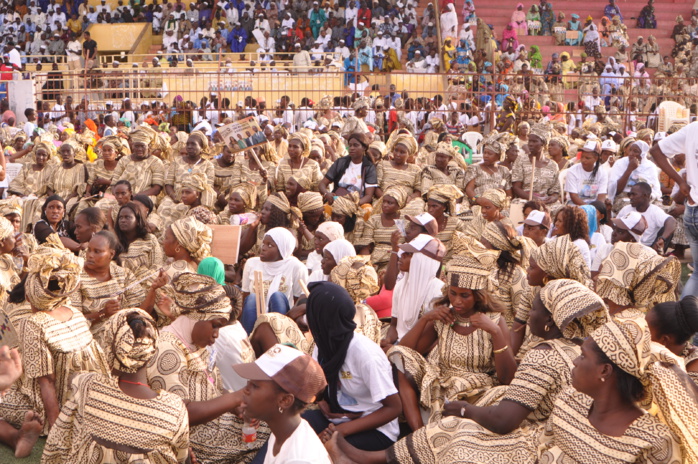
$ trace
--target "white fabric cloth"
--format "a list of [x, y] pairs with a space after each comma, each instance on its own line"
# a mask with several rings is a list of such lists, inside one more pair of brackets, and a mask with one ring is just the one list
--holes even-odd
[[288, 270], [295, 265], [291, 258], [297, 242], [295, 237], [285, 228], [278, 227], [270, 230], [265, 234], [265, 237], [269, 236], [276, 244], [280, 254], [281, 260], [273, 262], [263, 262], [263, 266], [268, 273], [273, 276], [273, 278], [266, 296], [267, 304], [272, 293], [279, 291], [281, 280]]
[[458, 17], [454, 7], [452, 3], [448, 3], [447, 6], [448, 11], [441, 14], [441, 33], [444, 38], [450, 37], [455, 38], [457, 35]]
[[675, 133], [665, 138], [659, 142], [659, 147], [666, 156], [671, 157], [681, 153], [686, 154], [686, 175], [687, 181], [691, 189], [691, 202], [694, 205], [698, 203], [698, 122], [693, 122]]
[[276, 439], [273, 433], [271, 434], [268, 441], [268, 446], [264, 461], [264, 464], [331, 464], [332, 462], [324, 446], [315, 432], [305, 419], [301, 419], [300, 424], [281, 446], [279, 453], [275, 456], [273, 455]]
[[405, 273], [403, 278], [396, 283], [393, 294], [392, 315], [397, 321], [398, 341], [416, 324], [421, 312], [430, 304], [433, 299], [441, 296], [444, 283], [440, 279], [436, 278], [436, 274], [441, 265], [439, 262], [421, 253], [414, 253], [411, 259], [409, 272]]
[[356, 256], [355, 246], [350, 242], [344, 239], [339, 239], [328, 243], [323, 250], [328, 252], [334, 257], [335, 263], [339, 263], [343, 258]]
[[587, 264], [590, 269], [592, 261], [589, 245], [584, 239], [578, 239], [573, 242], [578, 248]]
[[235, 323], [223, 327], [219, 329], [219, 335], [213, 346], [213, 352], [215, 356], [215, 360], [220, 372], [224, 388], [231, 391], [238, 391], [246, 386], [247, 380], [239, 376], [231, 366], [238, 364], [252, 362], [255, 358], [254, 352], [246, 332], [240, 323], [236, 321]]
[[[647, 222], [647, 226], [640, 240], [641, 243], [646, 246], [651, 247], [656, 238], [659, 231], [664, 225], [666, 219], [671, 217], [659, 207], [651, 203], [645, 212], [640, 212]], [[621, 217], [629, 213], [638, 210], [631, 205], [627, 205], [618, 212], [618, 217]]]
[[[364, 417], [383, 407], [382, 401], [387, 397], [398, 393], [393, 380], [391, 366], [380, 346], [362, 334], [355, 333], [349, 345], [344, 363], [340, 371], [339, 387], [337, 391], [339, 405], [345, 410], [352, 412], [362, 412]], [[398, 439], [399, 430], [397, 418], [376, 429], [394, 441]], [[318, 351], [316, 346], [312, 355], [317, 361]], [[336, 424], [348, 421], [339, 419], [331, 421]]]
[[575, 193], [587, 204], [596, 200], [599, 195], [606, 194], [608, 189], [608, 172], [600, 167], [592, 180], [592, 172], [586, 172], [580, 162], [567, 170], [565, 185], [565, 191], [568, 193]]
[[[631, 173], [623, 192], [629, 192], [632, 186], [640, 182], [647, 182], [652, 188], [652, 200], [661, 198], [661, 193], [657, 166], [646, 157], [650, 147], [643, 141], [638, 141], [633, 144], [637, 144], [642, 148], [641, 162], [637, 168]], [[623, 157], [615, 162], [609, 175], [608, 197], [612, 199], [618, 194], [617, 189], [617, 185], [618, 181], [626, 171], [629, 161], [629, 157]]]

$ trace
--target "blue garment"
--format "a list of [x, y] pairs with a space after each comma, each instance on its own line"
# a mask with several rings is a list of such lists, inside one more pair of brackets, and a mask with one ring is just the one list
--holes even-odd
[[227, 42], [231, 49], [231, 52], [236, 53], [243, 53], [247, 44], [248, 36], [247, 31], [239, 25], [232, 30], [229, 34], [227, 38]]
[[347, 86], [355, 83], [355, 77], [354, 73], [358, 70], [358, 64], [357, 59], [354, 58], [353, 60], [351, 56], [345, 59], [344, 62], [345, 75], [344, 76], [344, 85]]
[[354, 44], [355, 28], [352, 26], [348, 28], [345, 27], [343, 32], [344, 34], [344, 39], [347, 47], [350, 49], [354, 48]]
[[237, 9], [239, 14], [239, 17], [242, 17], [243, 12], [245, 8], [245, 4], [244, 0], [233, 0], [231, 4], [231, 6]]
[[597, 230], [598, 225], [597, 216], [597, 211], [595, 207], [591, 205], [583, 205], [579, 207], [585, 212], [587, 216], [587, 220], [589, 228], [589, 238], [591, 238]]
[[612, 19], [615, 15], [619, 16], [621, 22], [623, 21], [623, 17], [619, 8], [617, 5], [612, 5], [609, 3], [604, 9], [604, 16], [605, 16]]
[[[250, 294], [244, 301], [240, 322], [248, 334], [251, 334], [257, 319], [256, 302], [256, 294]], [[275, 292], [270, 296], [268, 305], [267, 306], [267, 312], [273, 312], [286, 315], [290, 309], [289, 302], [285, 294], [281, 292]]]

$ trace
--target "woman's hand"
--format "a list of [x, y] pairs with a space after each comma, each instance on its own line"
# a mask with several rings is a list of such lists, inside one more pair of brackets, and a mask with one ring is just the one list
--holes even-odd
[[391, 235], [391, 241], [392, 251], [397, 252], [399, 251], [399, 243], [402, 236], [401, 232], [399, 230], [395, 230]]
[[349, 420], [353, 420], [362, 417], [362, 413], [352, 413], [348, 412], [344, 413], [332, 413], [328, 404], [326, 401], [323, 400], [318, 403], [318, 407], [328, 420], [337, 419], [348, 418]]
[[169, 282], [169, 277], [165, 272], [165, 271], [161, 269], [158, 274], [158, 275], [153, 281], [150, 286], [151, 290], [156, 290], [161, 288]]
[[121, 310], [121, 305], [119, 299], [113, 299], [107, 301], [104, 305], [103, 310], [105, 318], [109, 318]]
[[462, 409], [467, 407], [468, 403], [465, 401], [454, 401], [445, 403], [443, 408], [442, 415], [444, 416], [448, 416], [465, 417], [461, 413]]
[[330, 205], [332, 205], [334, 198], [333, 192], [332, 192], [328, 190], [323, 197], [326, 202]]
[[176, 319], [173, 315], [171, 308], [173, 303], [172, 299], [166, 295], [158, 295], [157, 301], [158, 307], [161, 313], [173, 321]]
[[0, 348], [0, 393], [3, 393], [9, 389], [17, 379], [18, 380], [22, 373], [22, 364], [20, 355], [17, 349], [10, 350], [8, 346], [4, 346]]
[[451, 310], [448, 306], [442, 305], [437, 307], [431, 311], [425, 314], [422, 318], [427, 322], [432, 322], [438, 320], [447, 325], [454, 324], [455, 318]]
[[486, 332], [490, 334], [496, 333], [500, 330], [498, 326], [493, 320], [483, 313], [474, 313], [470, 318], [471, 326], [477, 329], [481, 329]]

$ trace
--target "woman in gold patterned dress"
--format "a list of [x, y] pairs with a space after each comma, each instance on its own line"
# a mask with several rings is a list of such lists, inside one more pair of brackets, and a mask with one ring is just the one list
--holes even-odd
[[118, 136], [108, 136], [99, 140], [96, 148], [99, 154], [99, 158], [95, 162], [86, 164], [88, 174], [86, 191], [77, 208], [76, 213], [89, 206], [98, 206], [105, 210], [109, 207], [101, 204], [108, 201], [109, 206], [114, 206], [114, 200], [105, 198], [97, 200], [92, 196], [107, 192], [112, 182], [112, 178], [119, 161], [122, 157], [130, 155], [130, 150], [124, 139]]
[[[22, 203], [23, 212], [21, 230], [26, 231], [28, 225], [33, 224], [41, 215], [40, 207], [47, 196], [48, 181], [55, 167], [54, 163], [49, 163], [51, 156], [56, 153], [56, 149], [54, 145], [46, 142], [40, 142], [34, 146], [33, 155], [33, 161], [25, 163], [22, 167], [19, 173], [10, 183], [8, 190], [8, 195], [14, 195], [25, 198]], [[39, 198], [26, 199], [30, 194]]]
[[[187, 152], [186, 156], [176, 157], [170, 165], [164, 181], [166, 195], [161, 202], [158, 208], [158, 213], [167, 223], [167, 218], [172, 217], [172, 212], [182, 201], [181, 197], [183, 185], [193, 174], [198, 174], [205, 178], [212, 191], [213, 190], [215, 175], [215, 170], [213, 164], [208, 160], [203, 158], [203, 155], [208, 153], [208, 139], [203, 133], [196, 131], [191, 134], [187, 140], [186, 148]], [[170, 221], [179, 218], [174, 215]]]
[[646, 312], [656, 304], [671, 301], [677, 301], [676, 289], [681, 277], [681, 266], [678, 260], [673, 256], [667, 257], [659, 256], [640, 243], [622, 242], [617, 242], [608, 257], [602, 262], [596, 283], [596, 291], [604, 300], [608, 306], [611, 314], [618, 318], [643, 319]]
[[4, 306], [7, 299], [7, 294], [20, 280], [21, 273], [25, 263], [29, 256], [26, 252], [16, 258], [12, 255], [16, 248], [16, 235], [15, 228], [11, 222], [4, 217], [0, 217], [0, 306]]
[[145, 297], [143, 286], [137, 284], [132, 272], [119, 266], [114, 260], [118, 259], [117, 250], [121, 247], [115, 235], [108, 231], [95, 232], [89, 241], [85, 256], [79, 289], [71, 297], [71, 302], [74, 307], [82, 312], [91, 325], [90, 330], [94, 336], [104, 349], [102, 332], [105, 322], [124, 307], [137, 307], [142, 304]]
[[290, 203], [283, 192], [278, 192], [269, 195], [263, 205], [257, 220], [253, 222], [250, 226], [242, 231], [240, 242], [240, 254], [242, 255], [246, 253], [257, 254], [265, 234], [270, 230], [274, 228], [281, 227], [289, 229], [297, 237], [298, 220], [302, 217], [302, 213], [296, 207], [292, 207]]
[[653, 342], [659, 343], [676, 355], [683, 358], [683, 362], [687, 373], [698, 385], [698, 349], [692, 342], [693, 337], [698, 331], [698, 298], [692, 295], [688, 295], [676, 302], [666, 302], [656, 305], [646, 313], [645, 318], [650, 330]]
[[400, 344], [388, 350], [388, 357], [398, 370], [398, 386], [403, 404], [403, 411], [408, 424], [414, 432], [424, 425], [420, 407], [429, 411], [431, 423], [440, 417], [445, 402], [462, 399], [474, 402], [491, 387], [500, 384], [509, 384], [516, 370], [514, 354], [510, 347], [510, 335], [506, 323], [487, 288], [497, 259], [497, 252], [485, 249], [479, 242], [471, 241], [452, 260], [448, 268], [447, 282], [449, 286], [446, 297], [434, 305], [435, 309], [422, 316], [411, 330], [401, 339]]
[[338, 198], [334, 200], [331, 206], [332, 207], [331, 220], [340, 224], [344, 230], [344, 238], [356, 245], [357, 239], [363, 235], [364, 225], [363, 213], [365, 210], [359, 207], [359, 192], [353, 192], [349, 194]]
[[215, 176], [214, 181], [214, 188], [217, 194], [216, 206], [217, 210], [223, 209], [226, 205], [226, 200], [231, 190], [234, 171], [235, 155], [226, 144], [221, 155], [214, 163], [214, 172]]
[[[695, 392], [686, 389], [687, 385], [679, 380], [687, 375], [675, 369], [677, 361], [669, 352], [656, 353], [651, 347], [649, 330], [644, 320], [626, 322], [610, 321], [593, 332], [583, 343], [580, 356], [575, 360], [571, 378], [573, 387], [562, 392], [557, 398], [554, 409], [539, 440], [538, 461], [553, 464], [591, 462], [614, 464], [628, 463], [683, 462], [695, 459], [695, 442], [686, 442], [683, 454], [680, 439], [695, 430]], [[644, 412], [637, 404], [647, 395], [646, 385], [651, 388], [652, 398], [661, 413], [657, 416]], [[668, 364], [655, 362], [660, 360]]]
[[379, 187], [375, 191], [375, 197], [380, 199], [390, 187], [400, 189], [404, 192], [405, 198], [405, 204], [409, 204], [413, 200], [417, 200], [421, 195], [421, 169], [415, 164], [408, 163], [408, 158], [414, 157], [417, 152], [418, 146], [416, 141], [412, 135], [406, 134], [402, 134], [395, 139], [395, 143], [392, 154], [392, 159], [389, 160], [385, 159], [379, 162], [376, 167]]
[[[528, 156], [519, 156], [514, 163], [511, 173], [512, 191], [514, 197], [528, 202], [531, 188], [531, 179], [533, 174], [533, 198], [543, 201], [552, 212], [560, 205], [560, 194], [559, 169], [558, 165], [547, 157], [547, 145], [551, 136], [551, 129], [548, 124], [538, 123], [532, 127], [528, 143], [529, 151]], [[533, 172], [532, 160], [535, 160], [535, 172]]]
[[310, 139], [302, 132], [296, 132], [290, 136], [288, 143], [288, 153], [286, 157], [281, 159], [274, 174], [276, 192], [284, 191], [288, 179], [292, 176], [302, 175], [308, 179], [310, 184], [309, 189], [313, 191], [317, 191], [319, 182], [323, 179], [323, 175], [317, 162], [309, 158], [311, 143]]
[[511, 198], [511, 174], [508, 168], [498, 163], [503, 159], [509, 143], [511, 139], [511, 134], [500, 134], [493, 130], [483, 141], [483, 161], [479, 163], [471, 165], [466, 172], [464, 182], [465, 184], [464, 191], [471, 203], [475, 203], [474, 199], [490, 189], [503, 189]]
[[173, 279], [181, 273], [196, 273], [200, 262], [211, 255], [211, 244], [213, 235], [211, 228], [190, 216], [174, 222], [164, 233], [162, 246], [165, 255], [170, 261], [160, 271], [158, 277], [150, 282], [144, 303], [140, 306], [155, 317], [159, 328], [166, 325], [179, 315], [176, 311], [176, 307], [167, 307], [162, 300], [155, 306], [159, 289], [163, 289], [159, 293], [172, 299], [175, 294], [171, 284]]
[[354, 243], [357, 247], [361, 247], [360, 254], [365, 255], [370, 255], [372, 264], [380, 271], [387, 266], [392, 248], [391, 241], [391, 237], [394, 232], [399, 230], [398, 223], [404, 226], [405, 222], [401, 215], [401, 209], [406, 205], [407, 195], [405, 189], [397, 187], [389, 187], [382, 196], [380, 204], [381, 206], [381, 214], [373, 215], [365, 224], [362, 237], [356, 238]]
[[420, 192], [427, 192], [433, 185], [444, 184], [451, 184], [462, 190], [465, 188], [465, 170], [467, 166], [462, 156], [450, 142], [440, 142], [437, 146], [434, 156], [434, 164], [424, 167], [421, 173], [421, 183]]
[[452, 248], [452, 242], [455, 231], [466, 232], [466, 224], [457, 217], [456, 212], [458, 200], [463, 197], [462, 191], [450, 184], [440, 184], [432, 186], [426, 196], [427, 202], [427, 212], [433, 216], [436, 221], [438, 228], [437, 238], [443, 243], [446, 248], [446, 256], [443, 262], [448, 263], [453, 255]]
[[[184, 463], [189, 453], [189, 419], [186, 407], [178, 395], [162, 390], [152, 391], [147, 383], [146, 366], [155, 354], [158, 338], [158, 332], [148, 314], [136, 308], [128, 308], [119, 312], [106, 323], [103, 331], [105, 356], [115, 375], [111, 376], [98, 373], [83, 373], [76, 376], [71, 382], [72, 397], [65, 404], [46, 442], [42, 458], [43, 464], [63, 464], [83, 462], [115, 462], [143, 460], [153, 464], [165, 464]], [[128, 425], [123, 421], [123, 417], [129, 417]]]
[[608, 313], [601, 299], [589, 289], [575, 281], [560, 278], [546, 285], [535, 299], [529, 322], [532, 333], [541, 338], [542, 342], [524, 356], [510, 385], [491, 388], [475, 405], [465, 401], [454, 401], [445, 405], [443, 418], [416, 431], [384, 452], [367, 455], [349, 447], [340, 439], [340, 451], [354, 461], [363, 463], [394, 462], [404, 464], [445, 462], [481, 463], [496, 462], [515, 462], [519, 464], [533, 464], [536, 459], [538, 438], [552, 410], [556, 397], [571, 384], [571, 373], [574, 361], [581, 352], [576, 340], [587, 336], [608, 320]]
[[148, 232], [147, 226], [141, 208], [131, 201], [120, 208], [115, 226], [115, 232], [123, 249], [120, 257], [123, 267], [131, 271], [135, 275], [136, 279], [140, 279], [157, 270], [164, 264], [164, 260], [162, 248], [156, 237]]
[[86, 166], [82, 162], [75, 160], [76, 150], [72, 144], [65, 142], [60, 147], [59, 152], [62, 162], [53, 171], [51, 176], [48, 180], [47, 193], [50, 196], [56, 194], [62, 197], [66, 202], [66, 218], [73, 218], [74, 209], [80, 197], [84, 194], [88, 175]]
[[213, 212], [214, 203], [216, 198], [216, 193], [206, 176], [203, 172], [198, 172], [187, 175], [181, 182], [180, 187], [180, 202], [176, 204], [169, 202], [163, 202], [158, 210], [158, 214], [162, 219], [162, 227], [166, 228], [173, 222], [193, 213], [195, 209], [204, 208], [210, 212], [207, 216], [212, 217], [217, 223], [217, 217]]
[[[230, 186], [227, 198], [227, 203], [225, 207], [218, 215], [218, 220], [220, 224], [230, 224], [231, 217], [249, 212], [255, 212], [257, 203], [257, 191], [256, 186], [250, 183], [235, 184]], [[250, 224], [243, 224], [243, 227], [248, 227]]]
[[266, 201], [269, 181], [273, 180], [275, 167], [274, 163], [267, 159], [259, 158], [262, 166], [258, 165], [254, 158], [249, 155], [250, 149], [244, 153], [236, 155], [231, 181], [232, 185], [238, 185], [242, 183], [250, 183], [256, 186], [257, 190], [257, 195], [256, 204], [262, 204]]
[[[17, 330], [23, 361], [23, 377], [4, 397], [0, 407], [0, 440], [14, 448], [16, 457], [28, 457], [34, 442], [27, 443], [27, 438], [36, 439], [40, 433], [46, 434], [54, 424], [64, 403], [68, 400], [71, 376], [81, 371], [99, 372], [108, 375], [110, 371], [101, 349], [92, 337], [83, 314], [69, 306], [69, 297], [79, 285], [80, 265], [78, 258], [68, 251], [52, 248], [40, 247], [40, 251], [29, 258], [28, 265], [29, 272], [23, 285], [27, 299], [34, 313], [22, 321]], [[22, 426], [19, 431], [14, 428]]]
[[231, 412], [240, 405], [239, 393], [224, 393], [219, 370], [210, 363], [210, 353], [207, 347], [213, 344], [220, 328], [227, 324], [232, 307], [223, 288], [210, 277], [191, 273], [183, 273], [173, 278], [174, 302], [180, 315], [172, 323], [161, 330], [155, 355], [147, 365], [148, 384], [155, 390], [164, 390], [176, 394], [189, 403], [190, 445], [199, 462], [211, 464], [248, 463], [257, 451], [267, 440], [269, 431], [265, 425], [257, 428], [257, 440], [249, 445], [243, 442], [242, 434], [243, 420]]
[[299, 225], [298, 232], [298, 240], [299, 246], [295, 253], [298, 258], [305, 261], [310, 253], [315, 250], [314, 234], [320, 224], [324, 222], [325, 218], [322, 196], [317, 192], [304, 192], [298, 195], [298, 207], [302, 214], [302, 220]]
[[121, 180], [128, 180], [131, 184], [133, 193], [147, 195], [154, 201], [163, 188], [165, 175], [163, 163], [159, 158], [150, 153], [151, 148], [156, 144], [155, 136], [144, 130], [140, 129], [132, 132], [129, 136], [131, 155], [122, 157], [119, 161], [112, 175], [112, 185]]

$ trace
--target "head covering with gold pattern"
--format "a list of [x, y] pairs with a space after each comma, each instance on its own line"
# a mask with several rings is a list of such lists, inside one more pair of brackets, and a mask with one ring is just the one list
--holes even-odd
[[342, 258], [335, 268], [331, 272], [329, 280], [345, 288], [355, 303], [361, 302], [370, 296], [378, 292], [379, 288], [377, 274], [370, 262], [370, 256], [359, 255], [355, 256], [349, 256]]
[[8, 219], [1, 215], [0, 220], [0, 240], [3, 240], [11, 235], [15, 235], [15, 230], [13, 225]]
[[4, 200], [0, 200], [0, 215], [5, 217], [12, 214], [16, 214], [22, 217], [23, 210], [19, 198], [15, 196], [12, 196]]
[[567, 279], [557, 279], [550, 282], [543, 287], [539, 294], [544, 305], [551, 314], [556, 325], [567, 339], [587, 337], [596, 329], [607, 322], [610, 316], [602, 299], [591, 290], [575, 280]]
[[[28, 271], [25, 284], [26, 298], [32, 306], [42, 311], [51, 311], [56, 308], [67, 303], [70, 296], [79, 286], [82, 269], [82, 260], [69, 251], [52, 248], [40, 247], [42, 252], [31, 255], [27, 263]], [[52, 285], [56, 289], [51, 289]]]
[[448, 212], [453, 215], [455, 215], [456, 209], [456, 201], [464, 196], [462, 191], [452, 184], [436, 184], [431, 187], [427, 193], [427, 200], [434, 200], [448, 206]]
[[201, 194], [200, 199], [201, 204], [209, 208], [213, 206], [217, 196], [215, 191], [208, 181], [206, 174], [202, 172], [194, 172], [184, 177], [182, 184], [181, 183], [182, 188], [190, 188]]
[[311, 144], [310, 140], [307, 135], [299, 131], [294, 133], [289, 136], [289, 143], [295, 140], [301, 143], [302, 148], [302, 152], [301, 156], [305, 158], [309, 156], [310, 152]]
[[212, 231], [209, 227], [191, 216], [173, 222], [170, 226], [177, 240], [190, 254], [193, 259], [198, 262], [211, 255], [211, 244], [213, 236]]
[[358, 192], [351, 192], [350, 194], [338, 197], [333, 201], [332, 206], [332, 213], [346, 216], [351, 217], [356, 214], [359, 208], [359, 200], [360, 200]]
[[542, 270], [552, 279], [572, 279], [590, 287], [592, 286], [589, 269], [579, 249], [572, 241], [569, 235], [562, 235], [546, 242], [541, 246], [533, 251], [531, 257]]
[[[457, 253], [450, 262], [447, 268], [447, 284], [453, 286], [474, 290], [486, 289], [491, 286], [491, 282], [490, 277], [496, 266], [497, 260], [500, 253], [497, 251], [488, 249], [479, 242], [471, 237], [460, 234], [458, 244], [454, 243], [453, 248], [454, 253]], [[454, 242], [456, 238], [454, 235]]]
[[303, 192], [298, 195], [298, 208], [304, 213], [317, 210], [323, 208], [323, 202], [322, 195], [317, 192]]
[[552, 127], [549, 123], [545, 122], [540, 122], [533, 125], [531, 129], [530, 135], [538, 136], [543, 142], [546, 146], [550, 140], [553, 131]]
[[257, 189], [255, 185], [249, 182], [245, 182], [243, 183], [237, 184], [231, 187], [231, 193], [237, 193], [242, 199], [244, 203], [247, 210], [254, 210], [256, 206], [257, 198]]
[[[118, 312], [107, 320], [101, 333], [101, 344], [110, 367], [124, 373], [134, 373], [147, 364], [155, 356], [158, 337], [158, 332], [154, 321], [148, 313], [139, 308], [125, 308]], [[136, 339], [132, 326], [142, 326], [138, 329], [144, 331], [144, 335]]]
[[222, 318], [228, 319], [232, 310], [231, 302], [222, 286], [209, 276], [193, 273], [180, 273], [172, 279], [172, 286], [174, 290], [174, 301], [180, 310], [179, 314], [186, 316], [191, 319], [204, 321]]

